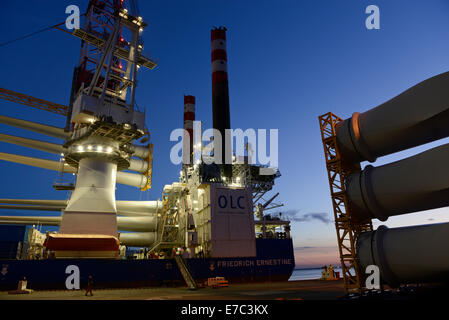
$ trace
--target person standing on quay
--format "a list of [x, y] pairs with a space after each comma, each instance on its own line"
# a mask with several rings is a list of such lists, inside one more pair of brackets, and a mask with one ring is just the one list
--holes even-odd
[[91, 275], [90, 275], [88, 279], [88, 284], [87, 289], [85, 295], [87, 296], [90, 291], [90, 295], [93, 296], [92, 288], [93, 286], [93, 279]]

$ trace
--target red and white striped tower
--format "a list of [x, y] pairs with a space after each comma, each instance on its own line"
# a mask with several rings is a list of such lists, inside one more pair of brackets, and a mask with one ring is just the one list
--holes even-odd
[[186, 95], [188, 96], [184, 96], [184, 127], [185, 131], [183, 139], [183, 165], [193, 165], [193, 123], [195, 119], [195, 97], [190, 95]]
[[212, 51], [211, 55], [212, 65], [212, 95], [213, 117], [213, 128], [218, 130], [221, 134], [222, 140], [222, 151], [221, 149], [223, 168], [223, 173], [226, 178], [232, 178], [232, 151], [230, 147], [226, 148], [225, 137], [226, 129], [230, 129], [229, 91], [228, 86], [227, 61], [226, 44], [226, 27], [219, 27], [211, 30], [211, 43]]

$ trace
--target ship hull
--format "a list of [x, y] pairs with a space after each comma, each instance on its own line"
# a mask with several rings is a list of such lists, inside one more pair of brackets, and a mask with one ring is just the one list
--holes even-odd
[[[0, 290], [6, 290], [15, 289], [19, 280], [25, 277], [28, 281], [28, 287], [32, 289], [66, 289], [66, 281], [72, 271], [66, 267], [73, 266], [79, 267], [81, 288], [86, 285], [88, 277], [92, 275], [94, 280], [95, 288], [125, 288], [163, 286], [179, 286], [185, 285], [183, 278], [174, 259], [113, 260], [107, 259], [49, 259], [45, 260], [0, 260]], [[295, 265], [293, 251], [292, 239], [256, 239], [257, 257], [219, 258], [198, 258], [186, 259], [186, 263], [194, 279], [199, 283], [205, 281], [210, 277], [223, 276], [231, 283], [243, 283], [273, 281], [287, 281], [290, 277]]]

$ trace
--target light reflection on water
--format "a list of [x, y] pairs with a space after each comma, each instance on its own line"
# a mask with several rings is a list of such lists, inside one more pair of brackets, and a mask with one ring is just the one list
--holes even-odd
[[[306, 280], [313, 280], [321, 278], [322, 268], [314, 268], [312, 269], [295, 269], [292, 274], [289, 280], [289, 281]], [[342, 276], [342, 272], [341, 268], [334, 268], [335, 272], [339, 272], [340, 273], [340, 277]]]

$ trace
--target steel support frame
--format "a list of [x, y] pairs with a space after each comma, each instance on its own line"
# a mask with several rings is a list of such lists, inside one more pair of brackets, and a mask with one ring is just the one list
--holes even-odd
[[343, 120], [330, 112], [323, 115], [319, 116], [319, 122], [328, 176], [333, 208], [341, 266], [343, 274], [345, 293], [361, 293], [364, 291], [363, 274], [358, 260], [356, 254], [356, 241], [357, 237], [361, 232], [373, 230], [371, 220], [359, 223], [352, 221], [351, 216], [351, 212], [348, 207], [348, 200], [345, 187], [345, 179], [352, 172], [360, 170], [360, 164], [350, 165], [345, 164], [341, 156], [337, 142], [336, 135], [336, 130]]
[[182, 198], [183, 194], [176, 193], [176, 195], [172, 192], [167, 193], [163, 193], [162, 197], [163, 205], [162, 213], [161, 222], [158, 226], [157, 233], [157, 239], [155, 244], [151, 247], [149, 252], [153, 252], [157, 250], [171, 249], [175, 246], [179, 246], [183, 244], [181, 240], [180, 242], [179, 235], [180, 215], [178, 209], [175, 209], [177, 199]]

